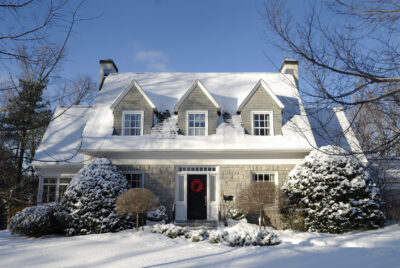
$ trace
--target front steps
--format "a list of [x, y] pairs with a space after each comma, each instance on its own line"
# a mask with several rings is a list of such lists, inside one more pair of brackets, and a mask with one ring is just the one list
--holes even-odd
[[218, 227], [218, 225], [217, 221], [213, 220], [192, 220], [180, 221], [176, 220], [174, 223], [175, 225], [182, 226], [182, 227], [185, 226], [196, 229], [196, 228], [200, 228], [211, 229]]

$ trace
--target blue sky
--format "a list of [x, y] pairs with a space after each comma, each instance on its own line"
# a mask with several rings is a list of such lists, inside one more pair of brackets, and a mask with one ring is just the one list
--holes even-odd
[[[100, 15], [100, 17], [93, 20], [80, 22], [77, 26], [69, 44], [68, 61], [63, 64], [63, 75], [72, 78], [78, 74], [89, 74], [97, 81], [98, 77], [99, 59], [109, 58], [113, 59], [121, 72], [171, 71], [172, 72], [275, 72], [281, 63], [285, 55], [281, 50], [270, 45], [267, 41], [269, 37], [267, 29], [260, 13], [263, 7], [263, 0], [157, 0], [114, 1], [100, 0], [85, 2], [80, 11], [81, 15], [88, 17]], [[304, 1], [293, 1], [295, 9], [301, 7]]]

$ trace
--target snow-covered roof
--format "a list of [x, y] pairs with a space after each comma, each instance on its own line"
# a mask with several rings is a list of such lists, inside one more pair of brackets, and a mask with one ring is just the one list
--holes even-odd
[[76, 106], [68, 107], [58, 106], [54, 113], [53, 117], [35, 154], [34, 160], [32, 164], [34, 166], [49, 165], [55, 165], [59, 163], [75, 165], [83, 163], [83, 154], [79, 153], [80, 147], [81, 149], [82, 132], [90, 112], [91, 108], [87, 106]]
[[[82, 148], [84, 150], [215, 150], [237, 149], [242, 150], [266, 150], [270, 149], [283, 150], [310, 150], [316, 145], [311, 131], [298, 132], [298, 129], [311, 129], [301, 101], [294, 77], [290, 74], [272, 73], [116, 73], [108, 75], [94, 102], [93, 111], [87, 123], [83, 133], [84, 138]], [[244, 102], [254, 88], [262, 82], [263, 86], [276, 100], [281, 107], [289, 107], [283, 110], [282, 136], [260, 137], [254, 137], [250, 135], [245, 135], [240, 123], [235, 126], [223, 123], [218, 125], [217, 134], [206, 137], [197, 137], [175, 136], [173, 141], [149, 135], [131, 137], [113, 136], [113, 114], [110, 108], [133, 80], [137, 82], [145, 93], [160, 112], [167, 110], [173, 111], [175, 106], [193, 86], [196, 81], [201, 81], [203, 86], [220, 107], [221, 112], [226, 112], [232, 115], [236, 114], [240, 104]]]

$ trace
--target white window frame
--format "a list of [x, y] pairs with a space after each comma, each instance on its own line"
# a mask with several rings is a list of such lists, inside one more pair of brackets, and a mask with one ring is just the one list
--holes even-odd
[[[208, 136], [208, 110], [190, 110], [186, 111], [186, 136], [188, 136], [199, 137], [195, 135], [189, 135], [189, 114], [205, 114], [205, 134], [204, 136]], [[203, 135], [201, 135], [198, 136], [202, 136]]]
[[[57, 202], [58, 199], [59, 179], [58, 177], [45, 177], [47, 178], [43, 178], [42, 189], [42, 203]], [[55, 186], [54, 201], [43, 200], [44, 196], [45, 188], [46, 187], [49, 186]], [[45, 180], [54, 180], [55, 182], [53, 183], [45, 182]]]
[[[41, 195], [38, 199], [38, 202], [41, 203], [48, 203], [47, 200], [43, 200], [44, 194], [44, 188], [47, 186], [53, 185], [56, 186], [55, 191], [55, 200], [49, 202], [60, 202], [60, 186], [63, 185], [67, 185], [67, 187], [73, 178], [74, 176], [74, 174], [62, 174], [54, 177], [42, 177], [41, 180], [41, 190]], [[55, 183], [45, 183], [44, 180], [48, 180], [49, 179], [55, 180]], [[69, 183], [63, 183], [62, 184], [61, 179], [69, 179], [70, 181]]]
[[124, 176], [127, 174], [140, 174], [141, 176], [140, 187], [138, 188], [144, 188], [144, 172], [140, 171], [125, 171], [123, 172]]
[[121, 136], [138, 136], [136, 135], [126, 135], [124, 134], [125, 126], [125, 115], [128, 114], [132, 114], [136, 115], [139, 114], [141, 115], [140, 132], [140, 136], [143, 136], [144, 117], [144, 111], [142, 110], [124, 110], [122, 113], [122, 119], [121, 132]]
[[[256, 110], [251, 112], [251, 123], [252, 135], [255, 136], [274, 136], [274, 126], [273, 122], [274, 120], [273, 115], [273, 111], [267, 110], [262, 110], [258, 111]], [[254, 132], [255, 132], [254, 125], [254, 114], [267, 114], [269, 115], [270, 125], [269, 130], [270, 128], [270, 135], [255, 135]]]
[[[272, 174], [274, 175], [274, 179], [273, 183], [276, 185], [278, 185], [278, 172], [276, 171], [252, 171], [251, 174], [251, 181], [252, 183], [257, 182], [257, 183], [260, 181], [254, 181], [253, 176], [253, 175], [258, 174], [256, 175], [261, 174], [266, 174], [270, 175]], [[260, 183], [270, 183], [273, 181], [265, 182], [267, 181], [264, 181]]]

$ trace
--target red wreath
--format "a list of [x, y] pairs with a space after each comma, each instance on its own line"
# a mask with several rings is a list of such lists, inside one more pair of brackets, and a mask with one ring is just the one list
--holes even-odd
[[197, 193], [199, 193], [203, 191], [204, 189], [204, 183], [199, 179], [194, 179], [190, 184], [191, 191]]

